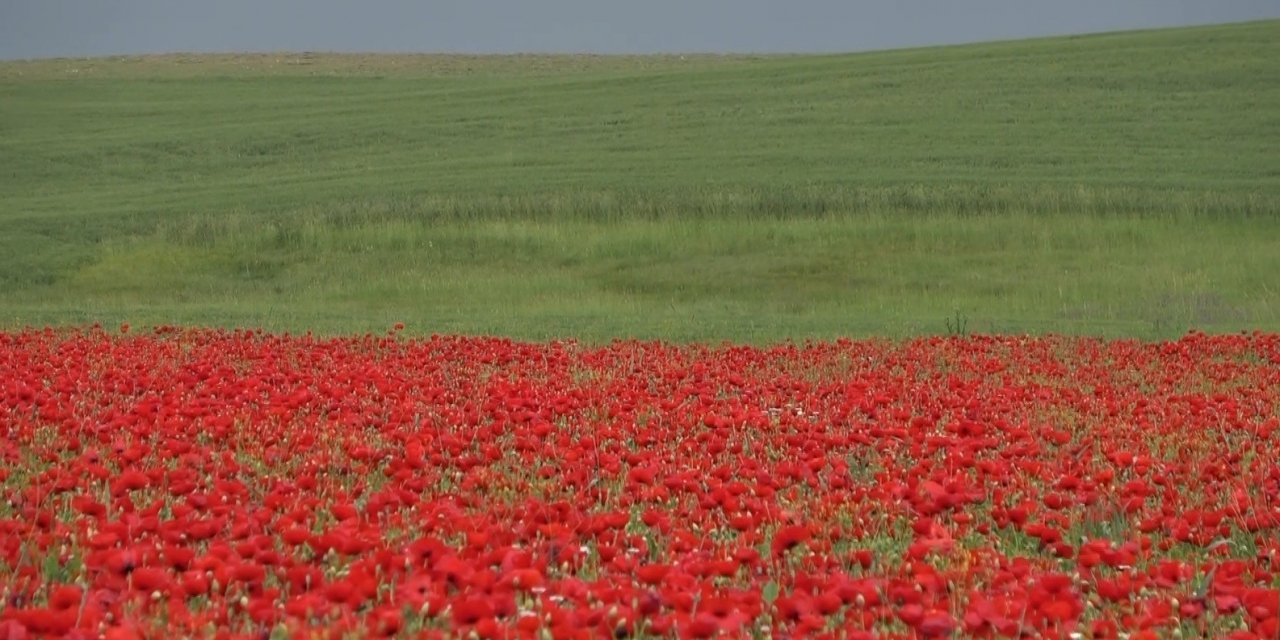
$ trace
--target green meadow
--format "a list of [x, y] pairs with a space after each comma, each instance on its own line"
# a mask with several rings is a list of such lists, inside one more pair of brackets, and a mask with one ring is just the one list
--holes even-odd
[[489, 56], [292, 54], [188, 55], [0, 62], [0, 328], [121, 323], [207, 325], [318, 333], [381, 332], [402, 321], [412, 333], [494, 334], [536, 340], [568, 336], [590, 342], [629, 337], [718, 342], [982, 332], [1168, 337], [1192, 330], [1280, 329], [1280, 23], [1268, 22], [842, 55], [748, 56]]

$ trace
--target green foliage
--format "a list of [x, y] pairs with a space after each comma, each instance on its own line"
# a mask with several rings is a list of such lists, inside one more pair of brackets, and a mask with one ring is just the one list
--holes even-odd
[[1280, 265], [1280, 179], [1272, 155], [1280, 145], [1280, 124], [1269, 105], [1280, 104], [1280, 21], [1236, 25], [837, 56], [595, 58], [591, 57], [182, 57], [0, 63], [0, 325], [104, 322], [216, 324], [327, 332], [380, 331], [401, 320], [420, 332], [497, 333], [533, 339], [561, 336], [765, 341], [786, 338], [937, 333], [941, 316], [969, 331], [1024, 331], [1162, 336], [1200, 329], [1280, 328], [1280, 304], [1272, 276]]
[[952, 316], [945, 319], [944, 323], [946, 327], [946, 334], [953, 336], [964, 336], [968, 335], [967, 323], [968, 325], [967, 317], [956, 310]]

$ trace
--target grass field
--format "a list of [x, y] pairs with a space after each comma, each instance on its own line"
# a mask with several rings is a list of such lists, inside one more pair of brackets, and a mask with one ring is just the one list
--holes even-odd
[[285, 55], [183, 56], [0, 63], [0, 324], [175, 323], [334, 333], [381, 331], [401, 320], [414, 332], [490, 333], [533, 339], [570, 335], [594, 342], [624, 336], [717, 341], [981, 331], [1166, 336], [1188, 330], [1280, 329], [1280, 27], [1273, 22], [834, 56], [505, 57]]

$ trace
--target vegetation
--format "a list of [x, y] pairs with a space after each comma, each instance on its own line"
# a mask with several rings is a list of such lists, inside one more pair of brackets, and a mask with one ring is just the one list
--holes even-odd
[[161, 57], [0, 62], [0, 324], [177, 323], [333, 333], [380, 331], [401, 320], [416, 332], [492, 333], [532, 339], [572, 335], [592, 342], [627, 336], [709, 341], [993, 331], [1168, 336], [1188, 330], [1280, 329], [1280, 174], [1273, 154], [1280, 145], [1279, 21], [1234, 25], [834, 56], [491, 57], [290, 55]]

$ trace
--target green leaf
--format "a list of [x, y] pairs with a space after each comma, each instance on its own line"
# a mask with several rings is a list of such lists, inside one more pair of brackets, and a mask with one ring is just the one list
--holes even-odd
[[777, 598], [779, 594], [779, 587], [777, 583], [771, 580], [770, 582], [766, 583], [762, 589], [762, 599], [767, 604], [772, 604]]

